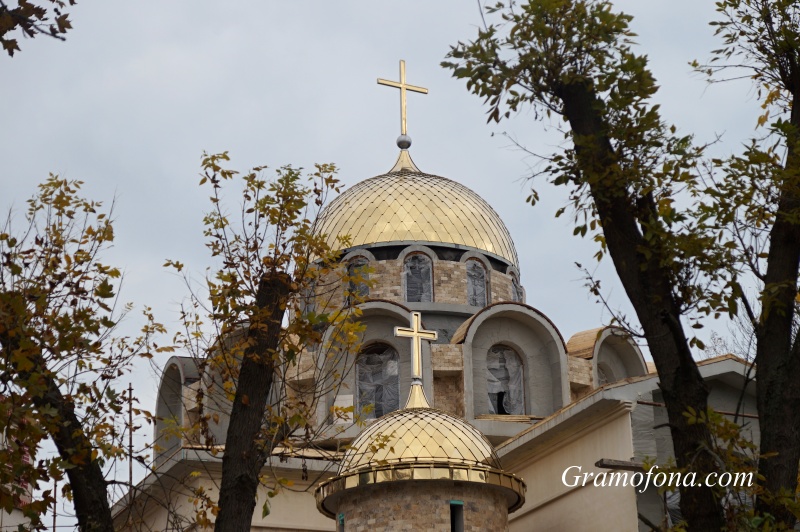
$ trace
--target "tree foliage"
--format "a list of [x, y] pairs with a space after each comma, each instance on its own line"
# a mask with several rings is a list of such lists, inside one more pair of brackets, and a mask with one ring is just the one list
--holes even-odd
[[16, 6], [9, 6], [5, 0], [0, 0], [0, 45], [12, 58], [16, 50], [20, 50], [18, 40], [14, 34], [30, 38], [40, 35], [44, 35], [58, 39], [64, 40], [63, 36], [72, 27], [67, 14], [64, 10], [68, 5], [75, 5], [76, 0], [49, 0], [45, 2], [38, 0], [16, 0]]
[[[368, 282], [363, 272], [349, 272], [338, 264], [338, 253], [316, 229], [316, 217], [330, 192], [339, 190], [333, 165], [317, 165], [306, 187], [301, 170], [286, 166], [277, 170], [272, 181], [264, 177], [266, 167], [258, 167], [244, 174], [225, 168], [228, 154], [204, 155], [201, 184], [212, 187], [212, 210], [204, 218], [207, 246], [219, 266], [206, 281], [207, 301], [195, 294], [183, 313], [186, 332], [177, 341], [193, 356], [200, 370], [196, 417], [181, 427], [181, 437], [222, 455], [222, 477], [216, 494], [203, 489], [194, 493], [198, 504], [197, 522], [208, 527], [214, 522], [215, 530], [250, 530], [259, 486], [266, 486], [270, 497], [291, 484], [264, 471], [274, 452], [292, 453], [296, 448], [308, 447], [327, 426], [320, 426], [317, 419], [319, 402], [342, 386], [342, 378], [352, 365], [352, 353], [357, 353], [363, 327], [357, 322], [359, 294], [349, 294], [350, 305], [342, 305], [341, 286]], [[227, 213], [222, 193], [237, 181], [241, 183], [241, 211], [234, 216]], [[332, 409], [331, 418], [352, 415], [352, 410]], [[229, 424], [223, 439], [215, 427]], [[261, 513], [269, 513], [269, 500], [263, 500]], [[184, 265], [170, 260], [168, 264], [182, 270]]]
[[[610, 2], [589, 0], [534, 0], [524, 3], [500, 3], [489, 9], [500, 21], [479, 31], [476, 40], [454, 46], [445, 65], [487, 104], [489, 120], [500, 122], [530, 104], [538, 117], [559, 117], [568, 123], [567, 147], [547, 158], [540, 173], [554, 184], [568, 186], [576, 224], [575, 234], [590, 234], [600, 245], [597, 258], [609, 255], [635, 311], [659, 373], [678, 464], [702, 474], [719, 468], [711, 451], [714, 441], [706, 423], [689, 423], [685, 412], [706, 412], [708, 393], [690, 351], [703, 342], [686, 331], [702, 327], [705, 318], [744, 314], [757, 333], [758, 399], [761, 433], [759, 470], [767, 496], [759, 497], [758, 510], [788, 527], [795, 521], [794, 506], [781, 503], [794, 497], [800, 456], [800, 415], [797, 411], [800, 389], [794, 381], [800, 369], [800, 344], [796, 332], [800, 251], [800, 161], [797, 148], [800, 129], [799, 7], [793, 1], [735, 0], [717, 2], [721, 19], [714, 24], [725, 45], [715, 52], [710, 65], [695, 65], [710, 74], [733, 67], [748, 69], [759, 90], [765, 112], [757, 124], [766, 130], [741, 153], [726, 159], [709, 159], [691, 137], [681, 137], [661, 117], [659, 106], [650, 102], [658, 87], [643, 55], [635, 54], [629, 15], [615, 12]], [[718, 530], [725, 525], [721, 499], [711, 488], [686, 488], [681, 491], [682, 512], [693, 530]], [[754, 281], [758, 287], [758, 298], [750, 300], [741, 286]], [[536, 203], [535, 190], [528, 201]]]
[[[121, 277], [120, 270], [102, 262], [102, 253], [113, 243], [114, 233], [109, 214], [102, 212], [100, 204], [79, 196], [81, 183], [52, 176], [39, 187], [39, 194], [28, 202], [27, 223], [22, 229], [14, 228], [11, 215], [0, 233], [0, 441], [0, 511], [10, 511], [22, 497], [33, 497], [23, 508], [34, 529], [42, 526], [41, 517], [53, 505], [56, 494], [42, 487], [66, 478], [64, 493], [72, 500], [81, 531], [113, 530], [108, 499], [106, 472], [113, 461], [127, 456], [123, 440], [129, 429], [117, 421], [129, 399], [118, 387], [118, 379], [127, 373], [136, 357], [151, 357], [149, 346], [153, 336], [164, 330], [146, 309], [146, 323], [139, 338], [114, 338], [112, 334], [120, 318], [130, 310], [130, 305], [119, 312], [115, 293]], [[43, 446], [49, 439], [55, 446], [58, 455], [46, 458]]]
[[[266, 486], [270, 498], [292, 483], [269, 473], [268, 460], [278, 452], [286, 456], [308, 446], [322, 434], [332, 437], [330, 421], [354, 416], [351, 408], [331, 408], [330, 418], [320, 425], [317, 413], [322, 398], [337, 395], [359, 345], [363, 328], [358, 322], [360, 292], [348, 293], [345, 306], [341, 287], [368, 285], [367, 270], [344, 268], [316, 227], [316, 216], [331, 191], [339, 190], [333, 165], [318, 165], [305, 186], [301, 170], [288, 167], [278, 169], [274, 180], [265, 179], [263, 166], [242, 175], [222, 167], [228, 154], [204, 156], [202, 183], [212, 188], [212, 210], [205, 217], [207, 244], [216, 267], [206, 281], [204, 296], [192, 295], [182, 314], [184, 328], [169, 345], [158, 345], [153, 339], [166, 331], [145, 308], [145, 324], [138, 338], [114, 338], [113, 331], [132, 306], [116, 309], [120, 270], [102, 262], [102, 253], [115, 239], [112, 223], [100, 204], [80, 197], [81, 183], [52, 176], [28, 204], [27, 225], [19, 231], [10, 215], [0, 234], [0, 464], [0, 512], [21, 506], [34, 529], [43, 528], [42, 517], [54, 507], [56, 494], [45, 487], [63, 479], [63, 493], [72, 501], [80, 530], [113, 530], [110, 486], [128, 483], [113, 476], [113, 462], [122, 458], [150, 464], [143, 450], [131, 456], [126, 445], [132, 427], [125, 423], [133, 398], [119, 388], [120, 378], [129, 373], [135, 360], [180, 349], [194, 357], [199, 373], [189, 419], [176, 412], [168, 419], [157, 419], [167, 436], [178, 438], [181, 445], [203, 449], [222, 458], [222, 479], [215, 493], [192, 482], [202, 471], [185, 478], [169, 478], [154, 462], [150, 469], [158, 487], [177, 486], [166, 500], [154, 498], [144, 486], [130, 486], [132, 496], [162, 505], [180, 527], [196, 524], [227, 530], [249, 530], [260, 486]], [[242, 210], [236, 217], [226, 213], [222, 191], [235, 180], [242, 182]], [[138, 529], [145, 524], [129, 511], [117, 524]], [[197, 510], [194, 516], [181, 515], [187, 487]], [[184, 265], [170, 260], [166, 264], [182, 272]], [[155, 417], [137, 408], [135, 413], [152, 421]], [[51, 441], [58, 455], [46, 456]], [[260, 501], [265, 514], [270, 504], [268, 499]]]

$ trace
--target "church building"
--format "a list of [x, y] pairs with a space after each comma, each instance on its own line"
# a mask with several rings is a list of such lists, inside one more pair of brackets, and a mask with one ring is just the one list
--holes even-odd
[[[341, 250], [341, 268], [368, 270], [369, 283], [341, 287], [341, 304], [347, 304], [347, 290], [360, 292], [361, 322], [366, 326], [353, 370], [345, 373], [341, 387], [320, 400], [316, 421], [329, 444], [326, 450], [277, 456], [265, 466], [265, 474], [290, 480], [293, 486], [271, 499], [269, 514], [261, 516], [260, 505], [268, 496], [263, 488], [251, 526], [254, 531], [361, 531], [400, 530], [463, 531], [636, 531], [674, 519], [676, 496], [648, 487], [582, 485], [573, 477], [620, 467], [634, 472], [646, 460], [664, 465], [673, 453], [657, 376], [636, 344], [619, 328], [602, 327], [565, 336], [538, 307], [577, 302], [536, 301], [536, 281], [524, 286], [525, 264], [520, 264], [512, 237], [497, 212], [482, 198], [456, 180], [426, 173], [413, 162], [405, 126], [405, 91], [425, 91], [406, 83], [403, 62], [399, 82], [380, 82], [400, 89], [403, 115], [398, 158], [389, 171], [357, 183], [332, 201], [321, 214], [320, 229], [335, 247], [339, 235], [349, 235], [349, 248]], [[216, 435], [220, 448], [210, 450], [181, 439], [164, 437], [166, 422], [189, 426], [200, 378], [196, 359], [174, 356], [166, 363], [158, 395], [155, 468], [133, 492], [113, 507], [119, 530], [204, 530], [192, 521], [195, 510], [190, 499], [199, 487], [211, 493], [219, 484], [227, 425], [223, 413]], [[710, 387], [710, 406], [722, 412], [734, 412], [741, 397], [748, 430], [757, 438], [754, 385], [745, 362], [731, 355], [700, 362], [700, 371]], [[329, 415], [333, 406], [366, 410], [366, 427]]]

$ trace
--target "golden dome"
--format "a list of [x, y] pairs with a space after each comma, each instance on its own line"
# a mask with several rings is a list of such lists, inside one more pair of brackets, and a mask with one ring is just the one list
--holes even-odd
[[332, 201], [321, 214], [320, 230], [328, 235], [328, 244], [333, 248], [337, 247], [337, 236], [349, 235], [351, 246], [356, 246], [397, 241], [412, 241], [461, 245], [485, 251], [498, 256], [518, 267], [517, 253], [507, 228], [489, 204], [469, 188], [447, 178], [423, 173], [417, 170], [404, 150], [408, 163], [401, 164], [403, 156], [389, 173], [359, 182]]
[[[375, 464], [390, 464], [422, 461], [430, 463], [457, 464], [468, 466], [485, 466], [500, 469], [500, 462], [492, 446], [477, 429], [458, 418], [441, 411], [430, 408], [415, 408], [395, 411], [384, 416], [364, 430], [351, 444], [340, 465], [339, 475], [371, 467]], [[376, 443], [385, 443], [382, 448], [375, 449]]]
[[460, 418], [432, 408], [406, 408], [385, 415], [367, 428], [352, 442], [341, 463], [337, 476], [320, 484], [315, 493], [318, 507], [325, 515], [334, 516], [338, 499], [345, 490], [376, 483], [409, 480], [449, 480], [487, 484], [502, 491], [507, 500], [509, 511], [517, 510], [524, 503], [525, 483], [516, 476], [503, 472], [499, 459], [492, 446], [481, 432]]

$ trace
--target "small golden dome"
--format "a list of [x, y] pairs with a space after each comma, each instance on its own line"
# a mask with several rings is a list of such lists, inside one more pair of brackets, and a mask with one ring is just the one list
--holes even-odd
[[410, 480], [446, 480], [479, 483], [501, 490], [507, 500], [509, 511], [514, 511], [524, 504], [525, 483], [517, 477], [502, 471], [500, 461], [492, 446], [482, 433], [462, 419], [432, 408], [407, 408], [387, 414], [368, 427], [352, 442], [341, 463], [337, 476], [322, 483], [317, 488], [315, 494], [319, 510], [329, 516], [334, 516], [336, 506], [343, 491], [375, 483]]
[[485, 251], [498, 256], [518, 267], [518, 256], [508, 230], [498, 215], [487, 202], [470, 189], [450, 179], [420, 172], [403, 150], [397, 165], [388, 173], [359, 182], [332, 201], [321, 214], [320, 230], [328, 235], [328, 244], [335, 249], [338, 236], [349, 235], [351, 246], [356, 246], [397, 241], [413, 241], [462, 245]]
[[395, 411], [384, 416], [364, 430], [352, 443], [340, 466], [339, 475], [371, 467], [376, 464], [392, 464], [423, 461], [427, 463], [457, 464], [468, 466], [486, 466], [500, 470], [500, 462], [492, 446], [477, 429], [458, 418], [441, 411], [430, 408], [413, 408]]

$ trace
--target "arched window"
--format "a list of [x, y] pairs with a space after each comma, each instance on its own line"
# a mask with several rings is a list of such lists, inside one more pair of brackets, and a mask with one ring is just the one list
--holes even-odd
[[512, 301], [522, 303], [524, 298], [523, 297], [523, 291], [521, 286], [516, 276], [512, 275], [511, 279], [512, 289]]
[[467, 274], [467, 299], [468, 305], [483, 307], [488, 304], [488, 286], [486, 269], [479, 260], [469, 259], [466, 264]]
[[348, 262], [347, 269], [348, 284], [345, 295], [345, 304], [349, 305], [356, 301], [362, 301], [369, 296], [369, 275], [366, 268], [369, 262], [365, 257], [358, 256], [352, 259]]
[[407, 302], [432, 302], [432, 267], [431, 260], [427, 255], [420, 253], [415, 253], [410, 255], [405, 259], [404, 263], [405, 293]]
[[356, 369], [358, 406], [359, 412], [369, 405], [373, 405], [372, 409], [364, 415], [368, 419], [375, 419], [395, 410], [399, 409], [399, 389], [398, 352], [393, 348], [384, 344], [377, 344], [365, 349], [359, 356], [356, 363]]
[[519, 356], [513, 349], [502, 345], [495, 345], [488, 351], [486, 363], [487, 369], [486, 377], [489, 400], [490, 414], [501, 414], [518, 415], [525, 414], [523, 365]]

